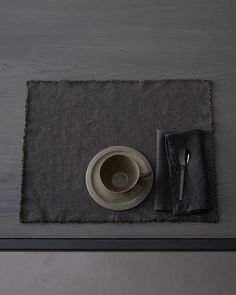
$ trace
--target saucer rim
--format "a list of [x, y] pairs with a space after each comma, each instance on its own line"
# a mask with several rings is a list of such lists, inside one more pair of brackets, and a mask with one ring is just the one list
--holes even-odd
[[[137, 206], [143, 202], [148, 196], [152, 188], [153, 184], [153, 171], [149, 161], [142, 153], [133, 148], [126, 146], [112, 146], [102, 150], [95, 155], [90, 161], [87, 168], [86, 173], [85, 180], [87, 189], [90, 195], [96, 203], [105, 208], [110, 210], [117, 211], [122, 211], [131, 209]], [[128, 202], [122, 203], [123, 202], [115, 203], [110, 202], [104, 200], [96, 190], [96, 188], [94, 188], [94, 184], [92, 180], [92, 174], [93, 170], [96, 165], [101, 159], [101, 158], [105, 156], [109, 157], [111, 153], [116, 153], [122, 152], [132, 154], [136, 157], [140, 158], [144, 164], [144, 165], [151, 173], [150, 177], [147, 178], [146, 182], [147, 184], [143, 187], [141, 191]], [[118, 195], [127, 196], [127, 192]], [[115, 193], [110, 195], [116, 195]], [[135, 188], [134, 186], [131, 190]]]

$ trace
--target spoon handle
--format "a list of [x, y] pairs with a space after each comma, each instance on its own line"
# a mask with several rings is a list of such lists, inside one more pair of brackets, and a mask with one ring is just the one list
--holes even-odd
[[183, 198], [184, 185], [185, 171], [185, 165], [181, 165], [181, 169], [180, 182], [179, 196], [179, 200], [182, 200]]

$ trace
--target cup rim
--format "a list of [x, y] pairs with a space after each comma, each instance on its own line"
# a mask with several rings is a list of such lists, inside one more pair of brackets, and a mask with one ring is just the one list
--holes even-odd
[[[140, 177], [141, 172], [140, 169], [140, 168], [136, 161], [131, 157], [122, 153], [117, 152], [104, 159], [101, 164], [99, 168], [99, 176], [101, 183], [104, 187], [104, 188], [108, 190], [114, 194], [120, 194], [125, 193], [131, 190], [137, 183]], [[123, 189], [118, 190], [120, 191], [115, 191], [106, 186], [102, 180], [101, 175], [101, 170], [104, 163], [111, 158], [116, 156], [121, 156], [126, 158], [134, 164], [134, 165], [137, 170], [137, 175], [135, 181], [129, 185], [128, 185]]]

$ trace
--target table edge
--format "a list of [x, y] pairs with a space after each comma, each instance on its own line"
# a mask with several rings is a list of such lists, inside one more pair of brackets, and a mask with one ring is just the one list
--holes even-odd
[[236, 251], [236, 238], [0, 238], [0, 251], [96, 251], [168, 251]]

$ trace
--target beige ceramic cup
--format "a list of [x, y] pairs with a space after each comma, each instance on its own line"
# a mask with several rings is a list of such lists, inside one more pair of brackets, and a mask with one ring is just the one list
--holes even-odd
[[128, 191], [135, 186], [140, 178], [148, 177], [150, 174], [141, 174], [140, 169], [136, 161], [129, 157], [125, 155], [121, 154], [114, 154], [109, 157], [105, 159], [101, 166], [100, 171], [100, 177], [103, 184], [107, 189], [114, 193], [124, 193]]

